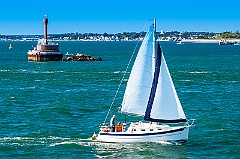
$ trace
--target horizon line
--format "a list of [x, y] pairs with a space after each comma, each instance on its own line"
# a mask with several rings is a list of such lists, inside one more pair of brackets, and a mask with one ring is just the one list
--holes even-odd
[[[110, 34], [129, 33], [137, 33], [146, 32], [148, 31], [143, 31], [139, 32], [135, 31], [126, 31], [115, 33], [111, 33], [103, 32], [105, 33], [92, 32], [81, 32], [75, 31], [77, 32], [73, 32], [57, 33], [48, 33], [48, 35], [52, 35], [67, 34], [77, 34], [75, 33], [82, 34], [106, 34], [104, 33]], [[218, 34], [226, 32], [230, 32], [234, 33], [240, 30], [232, 31], [224, 31], [220, 32], [206, 31], [182, 31], [182, 32], [177, 30], [173, 30], [171, 31], [164, 31], [164, 33], [170, 32], [174, 32], [185, 33], [185, 32], [190, 33], [213, 33]], [[0, 34], [0, 36], [4, 35], [5, 36], [20, 36], [29, 35], [34, 36], [32, 35], [39, 36], [43, 36], [43, 34]], [[156, 31], [157, 33], [161, 33], [162, 29], [161, 31]]]

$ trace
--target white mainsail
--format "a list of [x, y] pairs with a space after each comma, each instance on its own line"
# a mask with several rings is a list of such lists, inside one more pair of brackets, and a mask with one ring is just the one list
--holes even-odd
[[145, 113], [146, 107], [151, 89], [152, 82], [153, 76], [153, 55], [152, 57], [153, 49], [154, 28], [153, 24], [152, 26], [150, 26], [149, 30], [144, 39], [138, 53], [131, 72], [127, 85], [124, 96], [121, 109], [121, 112], [130, 113], [140, 115], [144, 115]]
[[[145, 116], [146, 111], [150, 111], [150, 115], [148, 120], [153, 121], [163, 121], [170, 122], [187, 121], [181, 105], [174, 86], [163, 55], [155, 55], [155, 47], [158, 45], [155, 45], [155, 35], [154, 24], [149, 29], [149, 30], [144, 39], [140, 48], [132, 69], [127, 85], [124, 96], [122, 104], [121, 112], [139, 115]], [[160, 63], [160, 67], [159, 76], [154, 77], [155, 69], [157, 61], [157, 56], [159, 56]], [[153, 100], [152, 104], [149, 104], [149, 100]], [[156, 84], [153, 82], [154, 78], [157, 82]], [[152, 92], [152, 87], [155, 87], [153, 91]], [[159, 53], [161, 54], [161, 50]]]

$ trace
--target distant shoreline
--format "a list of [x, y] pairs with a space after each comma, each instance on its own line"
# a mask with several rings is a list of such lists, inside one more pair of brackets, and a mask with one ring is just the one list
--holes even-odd
[[[109, 40], [110, 41], [106, 40], [101, 40], [103, 41], [99, 40], [50, 40], [49, 38], [49, 41], [58, 42], [128, 42], [139, 41], [137, 40], [121, 40], [117, 41], [111, 40], [113, 41]], [[182, 39], [181, 42], [183, 43], [187, 42], [185, 43], [218, 43], [224, 40], [210, 39]], [[28, 42], [36, 42], [39, 40], [0, 40], [0, 41], [7, 42], [5, 41], [11, 42], [11, 41]], [[223, 41], [234, 42], [239, 42], [240, 44], [240, 39], [227, 39]], [[176, 41], [160, 40], [157, 41], [162, 42], [178, 42]]]
[[[182, 40], [182, 42], [186, 42], [199, 43], [218, 43], [223, 40], [209, 39], [191, 39], [193, 40], [189, 39], [185, 39], [187, 40]], [[240, 42], [240, 39], [226, 39], [226, 41], [233, 42]]]

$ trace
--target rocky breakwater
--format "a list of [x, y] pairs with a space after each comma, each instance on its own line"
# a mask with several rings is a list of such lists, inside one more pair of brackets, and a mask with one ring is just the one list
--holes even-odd
[[97, 59], [91, 56], [83, 54], [78, 54], [80, 53], [76, 54], [75, 56], [71, 56], [67, 57], [66, 61], [67, 60], [68, 61], [102, 61], [102, 59], [101, 58], [97, 58]]

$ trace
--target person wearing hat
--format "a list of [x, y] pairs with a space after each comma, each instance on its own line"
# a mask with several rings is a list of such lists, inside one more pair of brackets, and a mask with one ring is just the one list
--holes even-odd
[[110, 124], [112, 132], [115, 132], [115, 119], [116, 117], [117, 116], [113, 115], [110, 121]]

